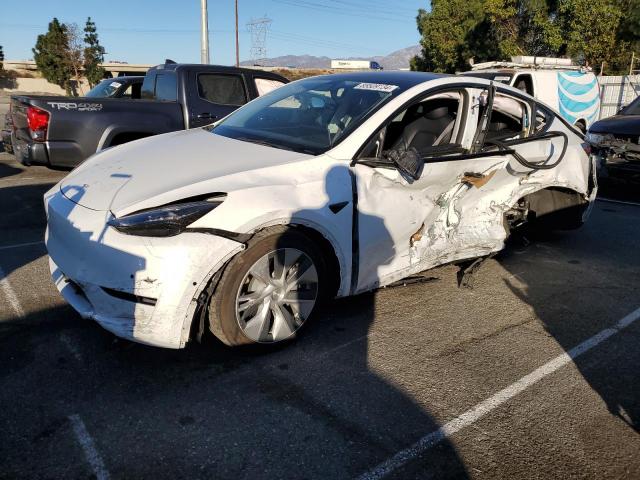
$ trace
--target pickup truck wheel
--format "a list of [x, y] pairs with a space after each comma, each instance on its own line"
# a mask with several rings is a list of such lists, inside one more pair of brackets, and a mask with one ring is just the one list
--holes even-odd
[[215, 336], [229, 346], [258, 343], [273, 344], [292, 339], [309, 317], [324, 293], [326, 266], [320, 251], [307, 236], [293, 228], [268, 231], [251, 241], [247, 249], [236, 257], [228, 264], [210, 301], [209, 316], [210, 329]]

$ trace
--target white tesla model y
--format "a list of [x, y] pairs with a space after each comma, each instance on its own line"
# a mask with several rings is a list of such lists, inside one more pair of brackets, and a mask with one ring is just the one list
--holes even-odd
[[484, 257], [502, 249], [511, 229], [533, 219], [553, 219], [568, 228], [584, 222], [595, 194], [594, 169], [580, 134], [549, 107], [515, 89], [481, 79], [410, 72], [368, 72], [315, 77], [288, 84], [244, 106], [215, 125], [143, 139], [95, 154], [45, 195], [48, 224], [46, 240], [53, 280], [64, 297], [83, 317], [91, 318], [118, 336], [156, 346], [179, 348], [184, 346], [197, 326], [207, 328], [225, 344], [272, 343], [292, 338], [322, 299], [359, 294], [444, 263]]

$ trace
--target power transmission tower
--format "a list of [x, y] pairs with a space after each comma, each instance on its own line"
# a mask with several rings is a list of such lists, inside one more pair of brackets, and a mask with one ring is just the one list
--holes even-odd
[[247, 23], [247, 28], [251, 35], [251, 48], [250, 52], [254, 64], [258, 65], [267, 58], [267, 47], [266, 49], [267, 34], [273, 21], [265, 16], [257, 19], [253, 19]]

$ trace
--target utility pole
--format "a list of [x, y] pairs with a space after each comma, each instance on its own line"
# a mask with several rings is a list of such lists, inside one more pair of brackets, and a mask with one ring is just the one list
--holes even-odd
[[236, 67], [239, 67], [240, 62], [239, 55], [239, 41], [238, 20], [238, 0], [235, 0], [235, 33], [236, 39], [235, 37], [236, 43]]
[[201, 0], [201, 64], [210, 64], [209, 49], [208, 24], [207, 0]]

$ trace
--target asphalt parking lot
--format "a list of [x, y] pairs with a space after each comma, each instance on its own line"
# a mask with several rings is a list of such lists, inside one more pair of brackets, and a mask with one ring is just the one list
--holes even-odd
[[91, 321], [82, 320], [60, 297], [49, 279], [41, 195], [65, 174], [40, 167], [23, 168], [5, 153], [0, 158], [0, 478], [293, 478], [297, 479], [388, 478], [638, 478], [640, 470], [640, 276], [640, 205], [597, 201], [591, 220], [582, 230], [550, 234], [515, 243], [479, 269], [473, 290], [456, 288], [456, 266], [446, 266], [427, 273], [433, 280], [334, 302], [304, 330], [296, 342], [277, 350], [229, 349], [211, 339], [181, 351], [162, 350], [118, 340]]

